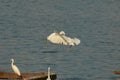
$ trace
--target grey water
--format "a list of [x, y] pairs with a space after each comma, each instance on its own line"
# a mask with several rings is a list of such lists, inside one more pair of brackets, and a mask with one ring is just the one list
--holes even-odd
[[[116, 80], [120, 79], [120, 75], [115, 75], [113, 71], [120, 70], [120, 0], [0, 0], [0, 70], [4, 70], [7, 71], [12, 72], [10, 64], [10, 59], [13, 58], [15, 59], [15, 63], [20, 69], [21, 73], [28, 72], [47, 72], [47, 67], [51, 66], [51, 72], [57, 73], [57, 80]], [[81, 41], [80, 45], [75, 46], [71, 47], [70, 51], [66, 50], [70, 47], [68, 46], [58, 45], [47, 42], [46, 38], [50, 34], [54, 31], [65, 31], [66, 35], [74, 38], [75, 37], [79, 38]]]

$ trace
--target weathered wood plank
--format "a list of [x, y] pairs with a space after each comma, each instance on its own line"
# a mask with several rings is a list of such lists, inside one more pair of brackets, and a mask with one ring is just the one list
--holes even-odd
[[116, 74], [120, 75], [120, 71], [114, 71], [114, 74]]
[[[14, 73], [8, 72], [0, 71], [0, 79], [21, 79], [22, 78], [32, 80], [46, 80], [47, 76], [47, 73], [42, 72], [38, 73], [23, 73], [22, 72], [21, 77], [17, 75]], [[55, 80], [57, 77], [58, 76], [54, 73], [52, 73], [50, 74], [51, 80]]]

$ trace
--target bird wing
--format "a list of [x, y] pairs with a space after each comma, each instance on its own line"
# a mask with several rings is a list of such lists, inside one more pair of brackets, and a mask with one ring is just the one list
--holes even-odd
[[21, 76], [20, 71], [16, 65], [13, 65], [12, 68], [15, 73], [20, 76], [20, 74]]
[[77, 38], [71, 38], [67, 36], [59, 34], [60, 33], [53, 32], [55, 33], [50, 34], [47, 38], [50, 42], [57, 44], [69, 45], [73, 45], [72, 46], [80, 44], [80, 40]]
[[74, 46], [74, 42], [73, 39], [67, 36], [63, 36], [63, 37], [66, 41], [68, 44], [69, 45], [70, 45]]
[[75, 44], [77, 45], [80, 44], [80, 40], [77, 38], [75, 38], [73, 39]]
[[63, 37], [57, 33], [53, 33], [51, 34], [46, 38], [51, 42], [57, 44], [62, 44], [67, 45], [67, 43]]
[[72, 45], [72, 46], [80, 44], [80, 40], [77, 38], [71, 38], [67, 36], [63, 36], [63, 37], [68, 43], [68, 45]]

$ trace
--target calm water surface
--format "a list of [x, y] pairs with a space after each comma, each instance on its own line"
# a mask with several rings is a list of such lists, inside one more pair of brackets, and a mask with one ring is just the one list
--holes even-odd
[[[47, 72], [47, 67], [50, 66], [52, 72], [56, 73], [58, 77], [57, 80], [117, 80], [120, 76], [113, 73], [116, 70], [120, 70], [120, 0], [0, 0], [0, 69], [12, 72], [10, 65], [10, 59], [13, 58], [15, 59], [15, 64], [19, 67], [21, 72]], [[62, 30], [66, 32], [66, 35], [73, 37], [77, 37], [81, 40], [81, 44], [77, 46], [72, 47], [69, 53], [67, 50], [68, 46], [56, 45], [49, 43], [46, 44], [46, 38], [49, 34], [53, 32], [54, 30], [58, 31]]]

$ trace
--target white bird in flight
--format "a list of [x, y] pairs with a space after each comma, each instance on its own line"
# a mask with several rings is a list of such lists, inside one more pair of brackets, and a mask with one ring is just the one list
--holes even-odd
[[66, 36], [64, 31], [62, 31], [58, 33], [56, 32], [55, 32], [51, 34], [47, 37], [47, 40], [51, 42], [51, 43], [60, 44], [74, 46], [80, 44], [80, 40], [77, 38], [71, 38]]
[[51, 80], [50, 75], [50, 67], [48, 67], [48, 76], [47, 80]]
[[12, 69], [16, 75], [17, 74], [18, 76], [22, 76], [21, 75], [20, 71], [16, 65], [14, 65], [14, 59], [11, 59], [11, 65]]

